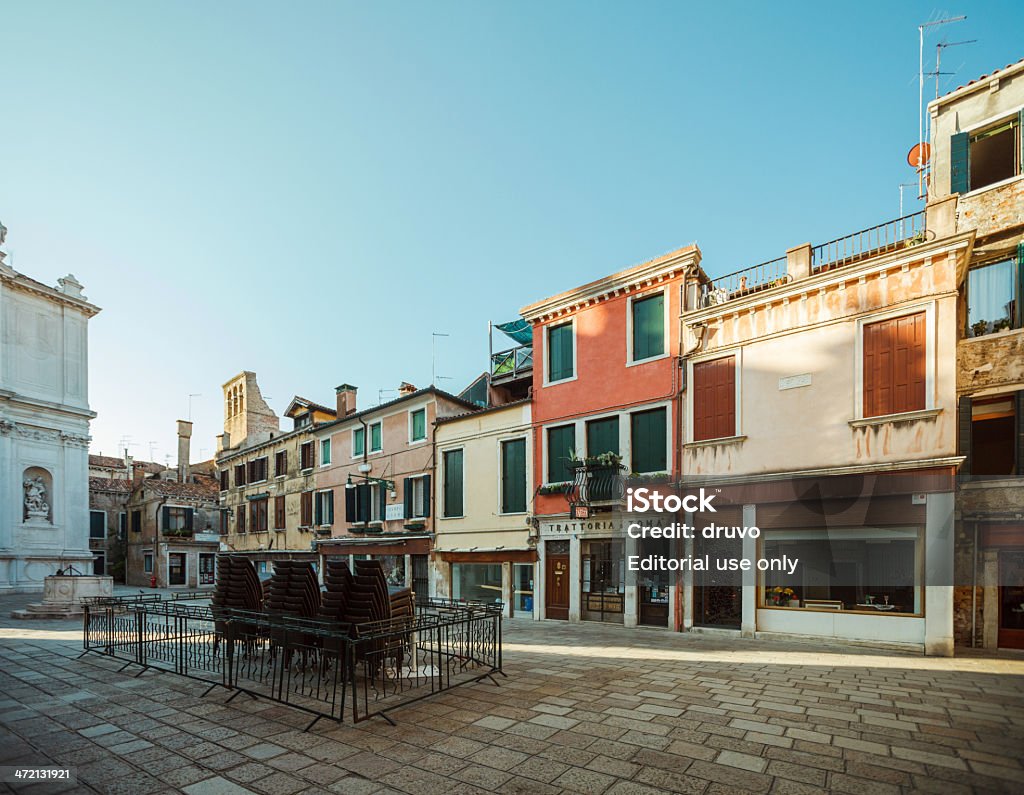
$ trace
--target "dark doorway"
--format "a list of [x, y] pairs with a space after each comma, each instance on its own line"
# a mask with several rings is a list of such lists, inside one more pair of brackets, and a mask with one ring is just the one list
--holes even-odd
[[168, 586], [186, 585], [186, 553], [168, 553]]
[[569, 554], [553, 554], [549, 552], [546, 556], [545, 567], [545, 617], [551, 619], [568, 620], [569, 606]]
[[584, 542], [582, 552], [582, 588], [581, 597], [582, 619], [622, 624], [624, 612], [624, 546], [622, 540]]
[[426, 603], [429, 599], [428, 557], [425, 555], [412, 555], [412, 587], [417, 603]]
[[1004, 550], [999, 553], [999, 618], [998, 647], [1003, 648], [1024, 649], [1024, 550]]
[[696, 557], [709, 556], [711, 570], [694, 572], [694, 624], [698, 626], [740, 629], [742, 614], [742, 572], [719, 572], [716, 567], [716, 560], [742, 557], [742, 539], [705, 539], [699, 536], [694, 541], [694, 553]]

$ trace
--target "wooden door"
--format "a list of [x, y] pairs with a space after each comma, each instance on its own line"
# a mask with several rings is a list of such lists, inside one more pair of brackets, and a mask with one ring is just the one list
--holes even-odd
[[545, 604], [546, 610], [545, 614], [548, 619], [568, 620], [570, 584], [569, 579], [569, 555], [548, 555], [546, 561]]

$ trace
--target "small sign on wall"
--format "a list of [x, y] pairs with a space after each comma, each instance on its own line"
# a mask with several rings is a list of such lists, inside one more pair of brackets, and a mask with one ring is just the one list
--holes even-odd
[[404, 504], [400, 503], [392, 504], [386, 505], [385, 514], [385, 521], [395, 521], [404, 519]]
[[780, 378], [778, 388], [780, 391], [785, 390], [809, 386], [812, 382], [812, 377], [810, 373], [801, 374]]

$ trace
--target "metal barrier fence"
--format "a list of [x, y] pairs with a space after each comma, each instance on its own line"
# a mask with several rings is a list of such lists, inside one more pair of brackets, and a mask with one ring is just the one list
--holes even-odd
[[95, 653], [124, 661], [121, 671], [133, 665], [142, 666], [137, 676], [149, 669], [171, 672], [210, 684], [204, 696], [219, 686], [233, 691], [229, 701], [242, 693], [288, 705], [315, 716], [306, 730], [324, 717], [342, 723], [348, 714], [353, 724], [379, 715], [391, 723], [390, 711], [461, 685], [502, 676], [501, 605], [432, 601], [418, 608], [417, 616], [351, 627], [333, 622], [170, 603], [108, 600], [84, 606], [84, 654]]

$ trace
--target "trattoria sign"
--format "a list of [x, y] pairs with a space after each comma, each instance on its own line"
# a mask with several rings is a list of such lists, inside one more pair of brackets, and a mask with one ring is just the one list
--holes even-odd
[[[568, 538], [572, 536], [585, 537], [596, 537], [625, 536], [626, 527], [636, 521], [635, 517], [617, 515], [610, 519], [573, 519], [569, 518], [540, 523], [540, 538], [548, 539]], [[656, 521], [657, 517], [653, 516], [645, 516], [645, 521]], [[671, 521], [670, 517], [666, 517], [666, 521]]]

